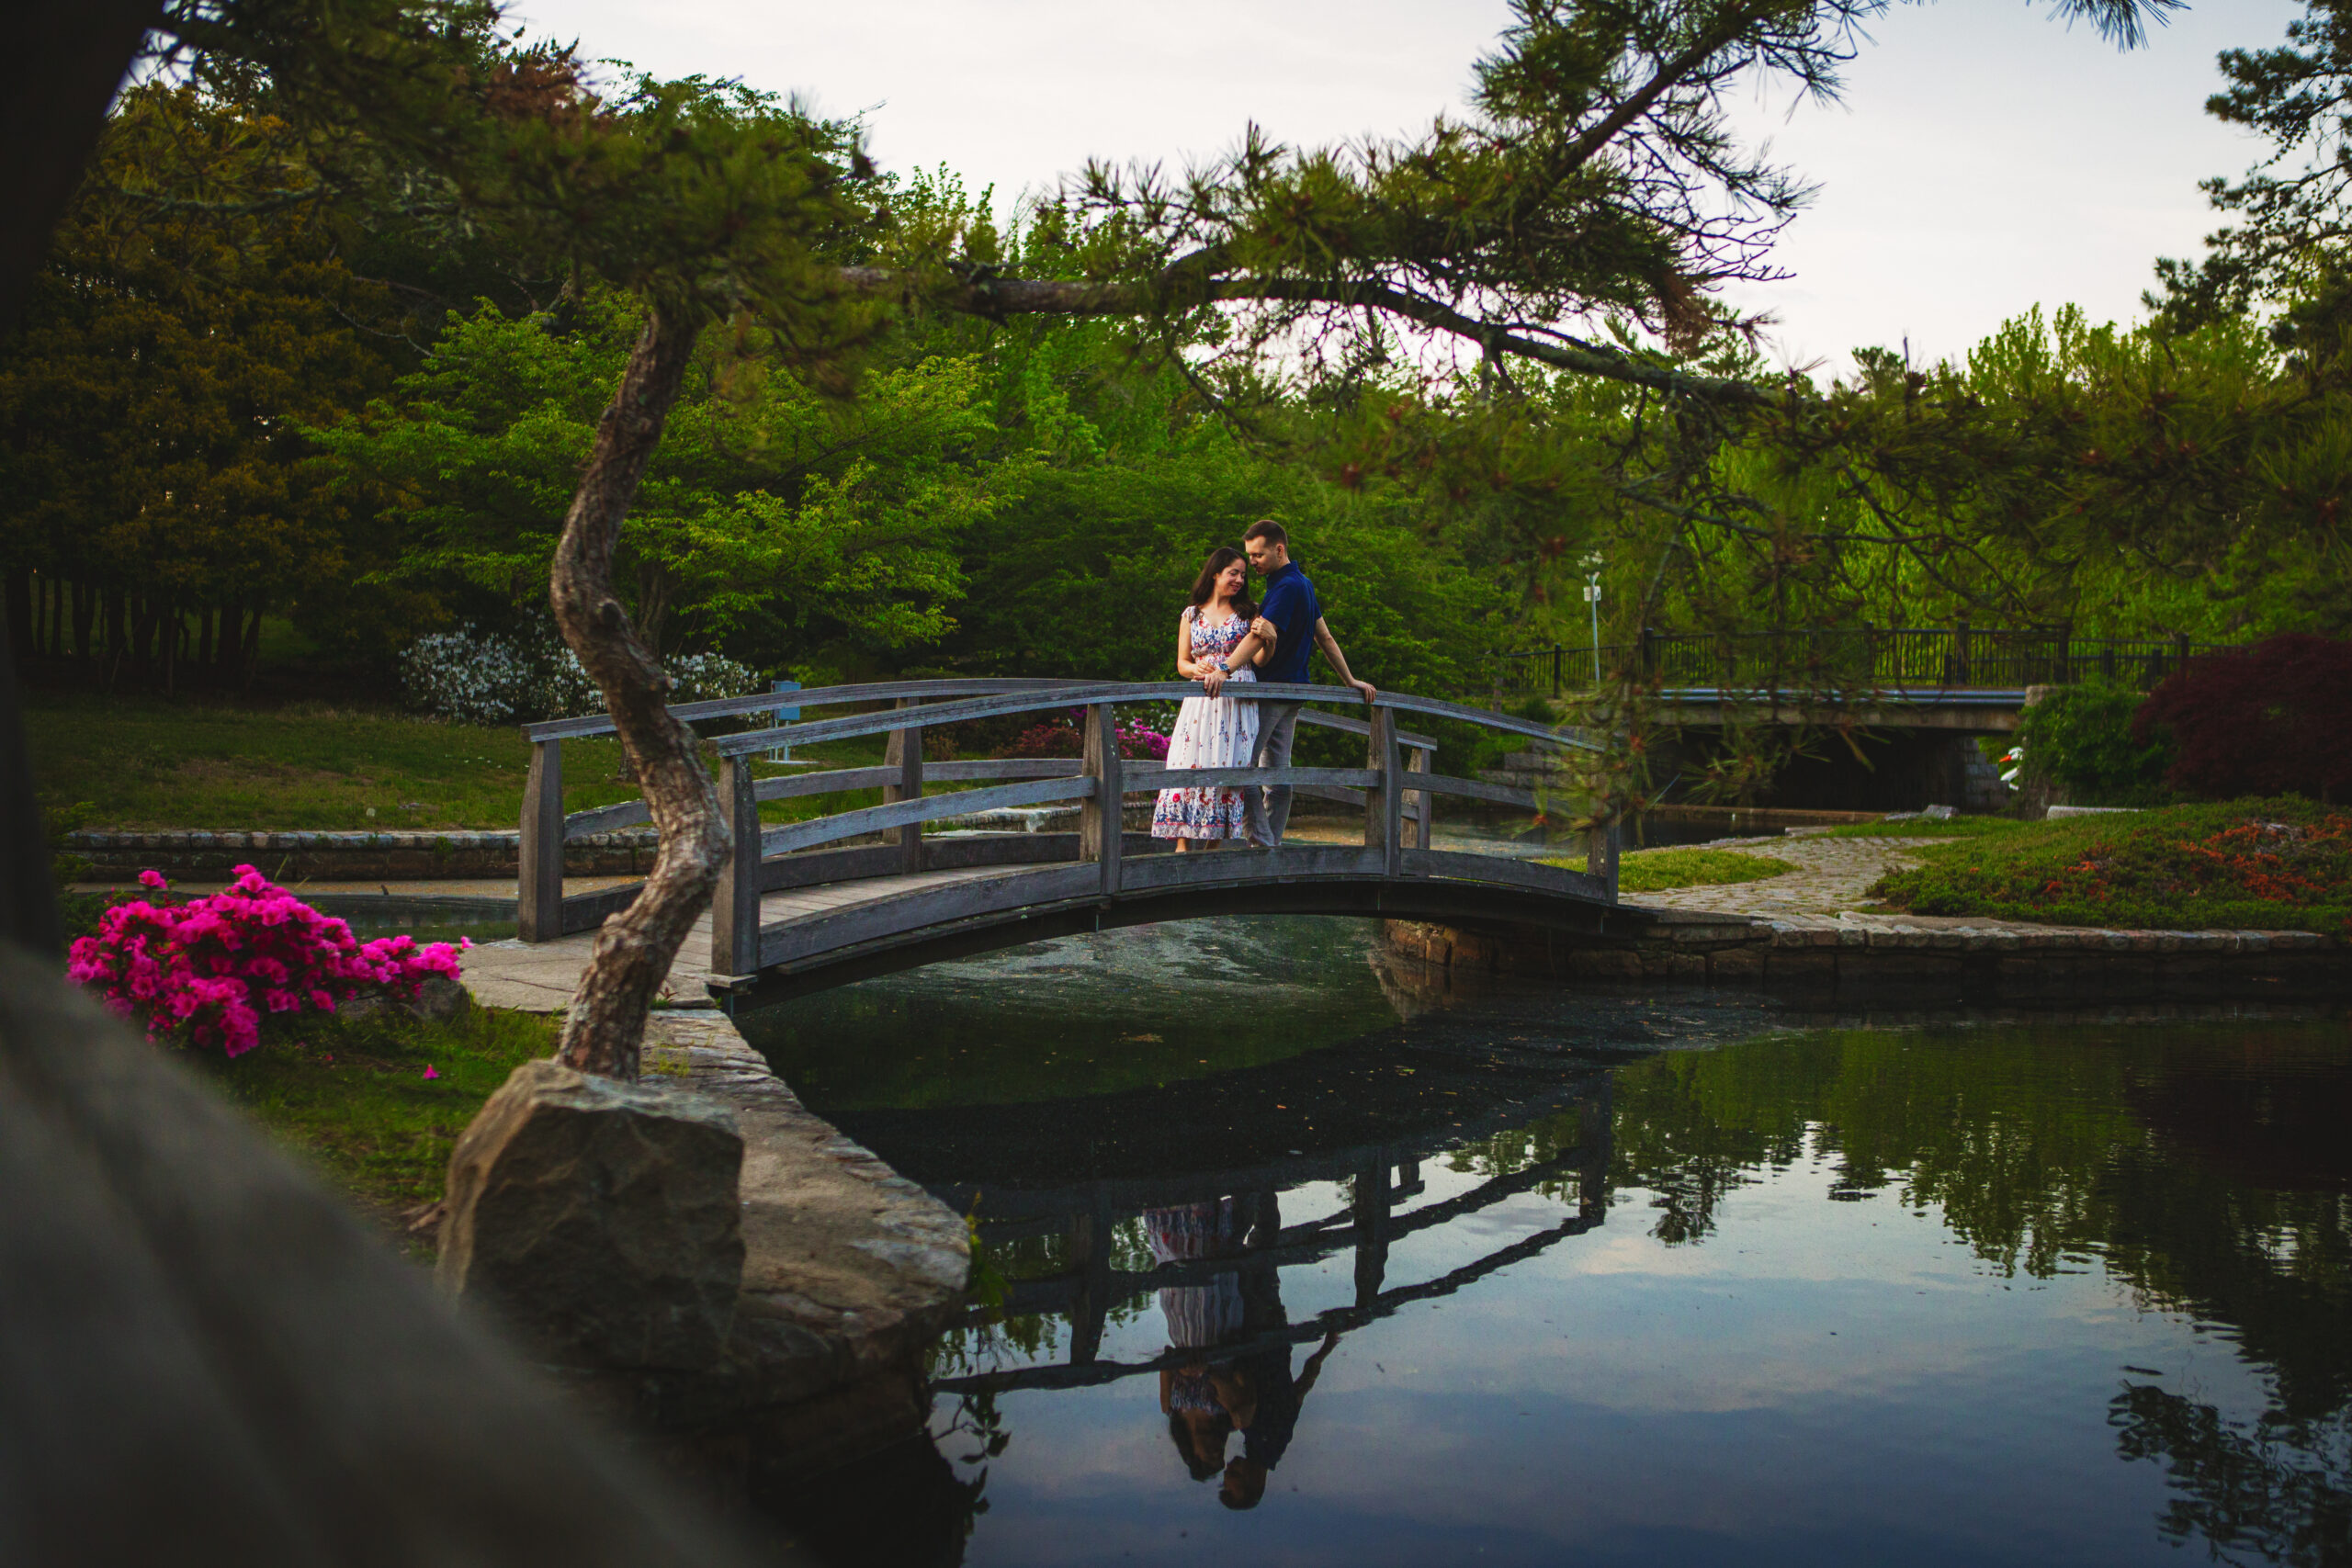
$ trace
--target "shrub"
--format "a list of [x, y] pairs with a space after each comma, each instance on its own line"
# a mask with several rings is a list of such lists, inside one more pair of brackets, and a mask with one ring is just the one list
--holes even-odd
[[469, 624], [451, 632], [429, 634], [417, 638], [400, 655], [403, 688], [412, 705], [438, 716], [460, 722], [490, 725], [510, 723], [530, 705], [535, 671], [522, 651], [505, 638], [477, 633]]
[[2168, 798], [2163, 777], [2167, 750], [2161, 737], [2142, 737], [2135, 731], [2134, 716], [2142, 698], [2126, 686], [2095, 681], [2057, 688], [2021, 714], [2016, 739], [2025, 777], [2059, 786], [2074, 804], [2117, 807], [2159, 805]]
[[[412, 998], [429, 976], [458, 976], [459, 948], [445, 942], [420, 945], [407, 934], [358, 942], [345, 921], [325, 916], [272, 884], [250, 865], [240, 865], [233, 883], [218, 894], [171, 906], [139, 898], [113, 907], [101, 915], [97, 934], [76, 939], [70, 951], [69, 977], [97, 991], [109, 1010], [142, 1022], [151, 1040], [178, 1035], [198, 1049], [217, 1046], [232, 1058], [255, 1047], [266, 1018], [312, 1011], [330, 1013], [356, 995], [378, 989]], [[148, 869], [139, 880], [159, 894], [168, 886], [161, 874]]]
[[[605, 711], [603, 694], [548, 621], [519, 638], [478, 631], [469, 625], [416, 638], [401, 657], [403, 688], [413, 705], [441, 717], [468, 723], [501, 724], [582, 716]], [[674, 656], [664, 666], [673, 682], [672, 703], [686, 703], [749, 694], [760, 689], [760, 677], [750, 668], [717, 653]]]
[[[1015, 758], [1079, 758], [1083, 756], [1083, 732], [1075, 717], [1066, 716], [1023, 729], [1005, 754]], [[1137, 721], [1114, 725], [1121, 756], [1127, 760], [1165, 761], [1170, 738]]]
[[2273, 637], [2245, 649], [2196, 658], [2163, 682], [2143, 705], [2134, 721], [2134, 736], [2144, 740], [2168, 739], [2173, 758], [2165, 777], [2177, 790], [2209, 798], [2292, 794], [2329, 802], [2352, 801], [2352, 642], [2301, 634]]

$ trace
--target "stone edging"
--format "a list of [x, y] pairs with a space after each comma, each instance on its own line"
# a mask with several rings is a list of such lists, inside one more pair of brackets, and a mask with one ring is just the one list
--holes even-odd
[[1561, 933], [1391, 920], [1385, 927], [1388, 946], [1406, 956], [1466, 975], [1509, 975], [1568, 980], [1725, 985], [1812, 997], [1877, 996], [1931, 1005], [1995, 1002], [2065, 1005], [2109, 1000], [2305, 999], [2352, 997], [2352, 949], [2317, 932], [2174, 931], [1996, 926], [1956, 919], [1935, 922], [1822, 918], [1767, 920], [1682, 910], [1657, 910], [1655, 924], [1638, 937], [1603, 944]]
[[1750, 923], [1747, 942], [1767, 940], [1774, 948], [1871, 948], [1997, 953], [2256, 953], [2328, 951], [2338, 944], [2319, 932], [2264, 931], [2182, 931], [2023, 926], [2016, 923], [1972, 924], [1962, 920], [1930, 926], [1907, 921], [1864, 919], [1763, 920]]
[[805, 1107], [720, 1011], [699, 1010], [657, 1010], [648, 1024], [645, 1070], [721, 1101], [733, 1112], [746, 1146], [741, 1186], [746, 1253], [742, 1287], [729, 1350], [718, 1367], [696, 1373], [637, 1373], [605, 1393], [628, 1404], [634, 1417], [668, 1431], [737, 1432], [799, 1471], [816, 1471], [903, 1438], [924, 1416], [924, 1351], [962, 1313], [970, 1262], [968, 1230], [960, 1216]]
[[[441, 830], [226, 831], [171, 829], [149, 831], [78, 830], [66, 835], [66, 847], [73, 852], [97, 854], [136, 850], [164, 852], [247, 850], [262, 853], [303, 851], [431, 852], [489, 849], [518, 852], [519, 830]], [[568, 842], [599, 847], [652, 848], [658, 840], [654, 829], [647, 827], [578, 836]]]
[[[520, 833], [515, 830], [220, 831], [177, 829], [139, 832], [86, 830], [67, 834], [66, 850], [89, 860], [96, 877], [128, 877], [151, 867], [175, 878], [225, 879], [238, 863], [251, 863], [274, 880], [388, 880], [484, 878], [511, 880], [517, 874]], [[564, 852], [566, 875], [642, 874], [651, 864], [659, 840], [650, 826], [583, 835], [567, 841]]]

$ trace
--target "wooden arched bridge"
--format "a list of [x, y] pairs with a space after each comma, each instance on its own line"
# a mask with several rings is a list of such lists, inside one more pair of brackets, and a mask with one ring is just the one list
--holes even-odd
[[[850, 712], [718, 737], [718, 788], [736, 845], [713, 904], [708, 958], [711, 988], [724, 996], [795, 994], [954, 956], [1086, 931], [1194, 916], [1247, 913], [1378, 914], [1408, 919], [1506, 920], [1607, 935], [1642, 917], [1616, 907], [1617, 830], [1590, 833], [1586, 873], [1521, 857], [1434, 847], [1431, 834], [1441, 797], [1540, 811], [1533, 793], [1432, 771], [1437, 741], [1400, 727], [1410, 716], [1454, 721], [1566, 748], [1592, 748], [1589, 738], [1441, 699], [1383, 692], [1370, 706], [1349, 687], [1235, 683], [1226, 691], [1245, 700], [1305, 703], [1300, 721], [1360, 736], [1366, 750], [1363, 766], [1172, 770], [1120, 757], [1115, 714], [1120, 704], [1162, 703], [1199, 694], [1194, 682], [941, 680], [873, 683], [678, 705], [672, 711], [690, 723], [764, 715], [780, 705]], [[650, 821], [642, 800], [566, 815], [561, 808], [563, 741], [612, 732], [610, 719], [597, 716], [526, 727], [534, 749], [524, 811], [518, 911], [522, 940], [537, 943], [592, 930], [635, 897], [639, 884], [566, 897], [561, 873], [565, 841]], [[1124, 830], [1124, 803], [1161, 787], [1275, 784], [1362, 807], [1361, 842], [1290, 842], [1276, 850], [1170, 854], [1170, 843]], [[1082, 712], [1083, 757], [926, 761], [923, 733], [971, 721], [1071, 710]], [[888, 738], [882, 764], [761, 774], [754, 762], [775, 750], [877, 735]], [[924, 834], [924, 825], [1000, 809], [1074, 805], [1079, 831]], [[763, 804], [877, 789], [882, 801], [793, 822], [763, 823]]]

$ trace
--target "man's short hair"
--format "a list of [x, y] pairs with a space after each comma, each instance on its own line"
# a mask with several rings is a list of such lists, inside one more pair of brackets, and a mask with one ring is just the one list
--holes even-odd
[[1286, 547], [1288, 542], [1286, 531], [1277, 523], [1268, 519], [1259, 521], [1251, 525], [1243, 535], [1245, 542], [1251, 539], [1263, 539], [1272, 547]]

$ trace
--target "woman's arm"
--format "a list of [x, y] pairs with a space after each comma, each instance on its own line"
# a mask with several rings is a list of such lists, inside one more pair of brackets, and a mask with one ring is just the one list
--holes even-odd
[[1240, 669], [1262, 665], [1271, 658], [1278, 643], [1279, 634], [1272, 623], [1261, 616], [1252, 620], [1250, 630], [1227, 655], [1227, 669]]
[[1191, 631], [1194, 611], [1188, 607], [1180, 616], [1176, 646], [1176, 668], [1180, 679], [1190, 680], [1201, 679], [1213, 666], [1196, 662], [1192, 658]]

